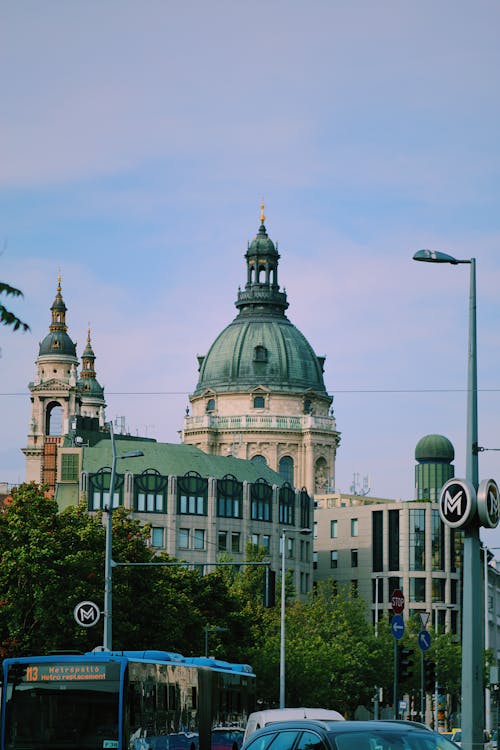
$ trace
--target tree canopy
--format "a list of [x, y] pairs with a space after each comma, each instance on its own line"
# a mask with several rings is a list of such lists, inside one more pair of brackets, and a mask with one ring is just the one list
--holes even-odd
[[[25, 331], [29, 331], [29, 325], [23, 322], [0, 301], [0, 322], [5, 325], [12, 326], [13, 330], [17, 330], [21, 328]], [[23, 293], [18, 289], [9, 285], [9, 284], [0, 281], [0, 295], [3, 295], [17, 297], [22, 297]]]

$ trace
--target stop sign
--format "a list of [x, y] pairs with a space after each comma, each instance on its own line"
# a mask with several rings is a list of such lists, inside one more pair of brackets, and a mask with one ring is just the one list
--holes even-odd
[[404, 607], [405, 601], [403, 593], [400, 589], [395, 589], [392, 594], [391, 602], [393, 611], [396, 614], [402, 614]]

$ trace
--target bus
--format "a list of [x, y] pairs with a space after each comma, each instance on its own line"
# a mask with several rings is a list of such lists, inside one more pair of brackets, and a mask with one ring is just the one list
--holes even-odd
[[255, 705], [255, 674], [250, 666], [201, 657], [185, 657], [179, 654], [161, 651], [98, 651], [89, 653], [8, 658], [3, 661], [3, 683], [1, 709], [1, 750], [212, 750], [212, 728], [219, 726], [244, 726]]

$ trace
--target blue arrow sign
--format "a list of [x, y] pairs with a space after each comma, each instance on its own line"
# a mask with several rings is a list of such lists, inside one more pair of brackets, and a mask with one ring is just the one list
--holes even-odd
[[392, 617], [391, 625], [392, 633], [395, 639], [399, 640], [403, 637], [405, 628], [403, 619], [402, 615], [397, 614]]
[[431, 636], [429, 632], [425, 630], [421, 630], [418, 636], [418, 642], [419, 646], [422, 651], [426, 651], [430, 647], [431, 643]]

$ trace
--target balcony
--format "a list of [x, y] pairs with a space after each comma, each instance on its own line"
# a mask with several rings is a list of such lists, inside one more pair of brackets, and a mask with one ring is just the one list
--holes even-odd
[[261, 430], [291, 431], [296, 432], [310, 430], [318, 430], [331, 433], [336, 432], [336, 425], [334, 417], [309, 415], [297, 416], [263, 415], [220, 416], [213, 414], [206, 414], [202, 416], [185, 416], [184, 421], [184, 431], [188, 432], [207, 429], [220, 431]]

